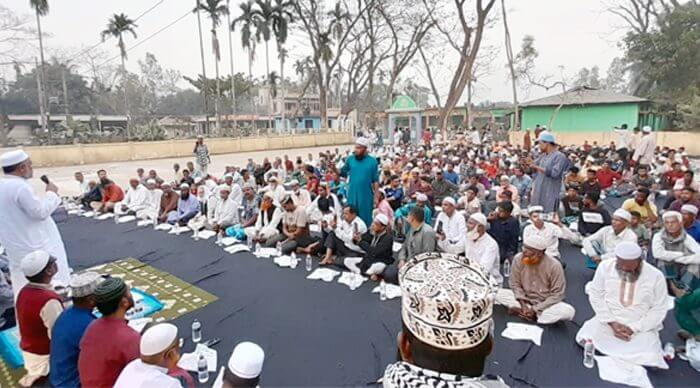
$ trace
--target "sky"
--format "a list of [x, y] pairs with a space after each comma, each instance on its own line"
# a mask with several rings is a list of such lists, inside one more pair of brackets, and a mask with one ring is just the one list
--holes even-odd
[[[133, 19], [156, 6], [137, 20], [137, 41], [130, 36], [126, 40], [127, 49], [140, 42], [139, 46], [129, 50], [127, 68], [132, 71], [138, 71], [137, 59], [142, 59], [147, 52], [153, 53], [164, 67], [178, 70], [184, 75], [193, 76], [202, 72], [196, 16], [190, 12], [194, 5], [194, 0], [50, 0], [50, 13], [42, 19], [42, 29], [51, 36], [44, 43], [47, 52], [58, 52], [68, 56], [95, 45], [97, 50], [105, 50], [114, 65], [120, 64], [115, 39], [100, 44], [100, 34], [112, 14], [123, 12]], [[606, 6], [601, 0], [512, 0], [506, 2], [514, 52], [518, 52], [523, 35], [534, 35], [535, 45], [540, 54], [536, 62], [536, 73], [541, 76], [562, 74], [570, 78], [582, 67], [599, 66], [603, 76], [613, 58], [623, 55], [617, 44], [624, 34], [620, 20], [605, 10]], [[480, 78], [476, 85], [474, 102], [512, 100], [511, 87], [507, 74], [502, 24], [498, 23], [486, 33], [485, 44], [497, 49], [497, 55], [490, 65], [490, 74]], [[308, 42], [301, 31], [293, 31], [288, 43], [289, 56], [284, 74], [293, 76], [293, 61], [310, 53]], [[239, 31], [233, 32], [234, 71], [248, 73], [247, 55], [241, 47]], [[214, 64], [209, 33], [210, 21], [202, 14], [207, 75], [213, 75]], [[222, 27], [219, 36], [222, 52], [222, 60], [219, 65], [221, 75], [230, 74], [228, 36]], [[33, 16], [28, 0], [2, 0], [4, 5], [18, 14]], [[264, 47], [260, 45], [253, 68], [254, 76], [266, 75]], [[534, 87], [527, 92], [521, 91], [520, 101], [545, 96], [555, 92]], [[419, 65], [406, 71], [404, 78], [411, 78], [417, 83], [428, 86]], [[437, 85], [446, 92], [451, 76], [448, 71], [439, 71]], [[270, 70], [279, 70], [276, 49], [271, 41], [270, 48]], [[238, 0], [231, 0], [232, 19], [239, 15]], [[500, 17], [500, 0], [491, 12]], [[0, 66], [0, 72], [6, 74], [12, 70], [9, 66]], [[445, 49], [446, 58], [457, 58], [449, 49]], [[156, 32], [175, 22], [161, 32]], [[155, 33], [151, 39], [143, 41]]]

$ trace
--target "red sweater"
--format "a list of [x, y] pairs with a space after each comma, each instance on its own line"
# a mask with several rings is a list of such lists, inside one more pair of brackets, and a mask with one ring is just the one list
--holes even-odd
[[17, 317], [21, 339], [20, 344], [20, 348], [25, 351], [39, 355], [48, 355], [50, 352], [50, 340], [48, 334], [48, 330], [43, 321], [40, 315], [41, 310], [50, 300], [54, 299], [61, 302], [61, 298], [58, 294], [51, 290], [28, 284], [20, 290], [16, 304]]

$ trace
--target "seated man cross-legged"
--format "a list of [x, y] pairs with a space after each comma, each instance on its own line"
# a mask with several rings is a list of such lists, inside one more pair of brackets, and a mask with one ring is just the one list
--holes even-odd
[[559, 261], [544, 254], [548, 244], [541, 236], [531, 235], [523, 241], [523, 252], [514, 257], [511, 271], [510, 284], [512, 290], [500, 288], [496, 297], [496, 303], [507, 307], [510, 314], [519, 316], [523, 319], [541, 324], [550, 324], [560, 321], [570, 320], [574, 317], [575, 309], [563, 301], [565, 296], [566, 280], [562, 266]]
[[367, 232], [367, 227], [360, 217], [358, 217], [355, 209], [350, 206], [346, 206], [343, 211], [343, 215], [340, 224], [336, 223], [334, 218], [330, 224], [331, 231], [324, 242], [324, 246], [326, 250], [325, 256], [320, 265], [327, 265], [334, 264], [333, 256], [340, 257], [354, 257], [363, 256], [364, 252], [356, 243], [354, 239], [356, 235], [361, 235]]
[[268, 243], [272, 244], [278, 241], [282, 243], [281, 248], [281, 253], [286, 255], [306, 248], [317, 240], [310, 235], [306, 211], [302, 206], [296, 204], [294, 198], [287, 194], [282, 200], [281, 204], [284, 209], [284, 213], [282, 223], [282, 233], [271, 239]]
[[353, 240], [365, 253], [364, 257], [348, 257], [344, 259], [344, 265], [353, 272], [366, 274], [371, 276], [372, 280], [376, 281], [383, 272], [386, 267], [394, 261], [392, 248], [393, 244], [393, 238], [388, 229], [389, 220], [387, 216], [383, 214], [377, 214], [371, 226], [371, 230], [360, 236], [356, 235]]

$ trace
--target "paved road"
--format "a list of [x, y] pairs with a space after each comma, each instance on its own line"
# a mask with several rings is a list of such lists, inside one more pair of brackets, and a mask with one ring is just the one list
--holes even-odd
[[[44, 186], [38, 178], [45, 174], [55, 183], [59, 186], [59, 195], [74, 195], [78, 193], [78, 186], [73, 177], [76, 171], [82, 171], [88, 180], [96, 178], [96, 170], [101, 169], [107, 170], [109, 177], [123, 187], [127, 185], [130, 178], [136, 176], [136, 169], [142, 167], [147, 171], [154, 168], [163, 179], [172, 179], [173, 175], [172, 167], [174, 163], [179, 163], [183, 169], [187, 161], [194, 161], [193, 157], [188, 158], [171, 158], [151, 160], [145, 160], [118, 162], [111, 162], [100, 164], [81, 165], [45, 168], [36, 168], [31, 183], [39, 195], [44, 191]], [[282, 150], [261, 151], [214, 155], [209, 170], [213, 175], [221, 175], [226, 165], [244, 165], [249, 157], [260, 163], [264, 157], [273, 158], [288, 155], [292, 160], [301, 155], [305, 160], [307, 154], [311, 153], [316, 157], [320, 151], [330, 150], [337, 147], [342, 151], [351, 147], [350, 145], [343, 146], [328, 146]]]

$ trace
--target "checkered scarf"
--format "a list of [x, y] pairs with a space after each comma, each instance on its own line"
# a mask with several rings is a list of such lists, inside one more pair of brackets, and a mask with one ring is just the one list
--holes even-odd
[[383, 377], [383, 387], [386, 388], [475, 388], [506, 388], [508, 387], [498, 376], [482, 376], [477, 378], [473, 378], [439, 373], [418, 367], [405, 362], [397, 362], [388, 366]]

